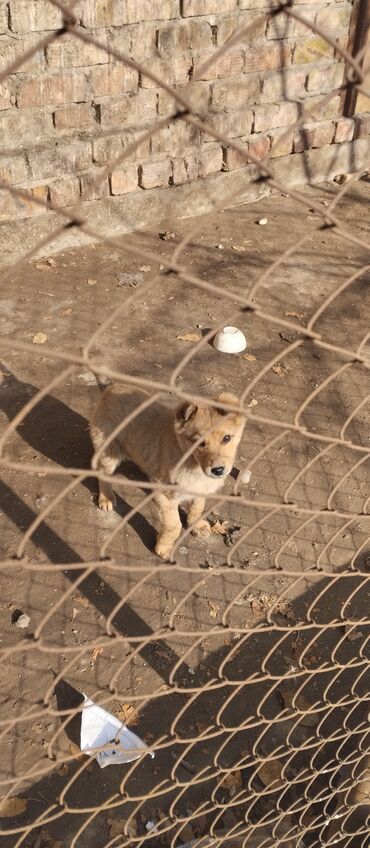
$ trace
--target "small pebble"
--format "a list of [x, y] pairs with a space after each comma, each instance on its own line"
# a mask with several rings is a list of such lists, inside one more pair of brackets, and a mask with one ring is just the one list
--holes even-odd
[[261, 218], [257, 220], [257, 223], [262, 226], [266, 225], [268, 223], [268, 219], [266, 218]]
[[30, 617], [26, 614], [22, 613], [14, 623], [16, 627], [23, 629], [28, 627], [30, 623]]

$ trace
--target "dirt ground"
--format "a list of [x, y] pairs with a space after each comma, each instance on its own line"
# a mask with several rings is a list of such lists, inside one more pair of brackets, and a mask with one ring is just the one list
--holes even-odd
[[[325, 380], [347, 360], [341, 354], [310, 341], [294, 346], [317, 307], [361, 267], [364, 271], [327, 306], [314, 326], [326, 342], [354, 351], [368, 332], [369, 285], [368, 252], [319, 224], [320, 216], [288, 197], [277, 196], [254, 205], [223, 211], [206, 220], [167, 222], [175, 238], [161, 240], [156, 229], [120, 240], [121, 248], [131, 245], [159, 254], [157, 264], [101, 244], [25, 264], [1, 288], [0, 308], [1, 364], [0, 408], [3, 427], [42, 386], [63, 370], [64, 364], [47, 355], [47, 344], [76, 355], [116, 307], [135, 297], [91, 348], [97, 362], [137, 377], [168, 383], [175, 368], [195, 343], [177, 338], [188, 333], [200, 336], [221, 322], [237, 324], [246, 334], [248, 357], [221, 355], [208, 342], [180, 370], [176, 384], [187, 391], [212, 396], [225, 388], [245, 397], [250, 413], [236, 467], [249, 468], [259, 452], [272, 443], [252, 467], [251, 482], [243, 486], [244, 500], [210, 505], [210, 519], [229, 523], [230, 534], [213, 533], [206, 541], [187, 536], [179, 546], [174, 564], [164, 565], [153, 553], [156, 517], [150, 502], [120, 528], [121, 519], [146, 496], [140, 487], [121, 487], [117, 512], [101, 513], [96, 506], [97, 482], [89, 477], [52, 505], [71, 478], [4, 469], [1, 484], [1, 586], [2, 652], [0, 794], [25, 799], [24, 811], [1, 818], [4, 848], [23, 845], [27, 848], [125, 846], [136, 836], [152, 846], [176, 846], [198, 836], [228, 829], [240, 839], [253, 824], [257, 833], [288, 813], [297, 815], [303, 797], [313, 845], [325, 821], [323, 799], [331, 798], [341, 776], [340, 763], [353, 755], [353, 739], [365, 738], [369, 623], [368, 618], [368, 459], [355, 446], [368, 447], [370, 375], [360, 362], [348, 362], [331, 383]], [[6, 442], [5, 457], [27, 464], [88, 469], [91, 453], [87, 422], [99, 394], [91, 371], [78, 366], [42, 399]], [[134, 730], [157, 751], [155, 758], [100, 770], [96, 762], [78, 756], [79, 719], [67, 720], [83, 692], [123, 718], [131, 717]], [[350, 233], [365, 239], [369, 232], [369, 183], [361, 180], [339, 202], [338, 214]], [[180, 258], [183, 266], [218, 287], [216, 295], [168, 274], [151, 284], [151, 272], [159, 270], [191, 225], [195, 233]], [[262, 283], [255, 300], [270, 319], [243, 310], [229, 295], [247, 295], [260, 273], [304, 236], [308, 237]], [[317, 439], [279, 425], [294, 423], [297, 410], [314, 389], [318, 389], [299, 419]], [[338, 189], [334, 184], [304, 191], [324, 208]], [[313, 709], [316, 717], [286, 716], [293, 695], [301, 686], [301, 710]], [[287, 766], [276, 782], [258, 770], [266, 758]], [[23, 549], [19, 547], [25, 532], [37, 515], [48, 505], [52, 507]], [[30, 342], [41, 332], [48, 341], [29, 352], [14, 349], [12, 342]], [[352, 412], [344, 437], [356, 446], [327, 443], [326, 436], [337, 437]], [[19, 611], [31, 617], [25, 631], [14, 626]], [[127, 463], [123, 470], [130, 480], [138, 479], [138, 472]], [[224, 491], [231, 494], [236, 479], [230, 478]], [[124, 836], [123, 819], [135, 828]], [[255, 223], [265, 215], [266, 227]]]

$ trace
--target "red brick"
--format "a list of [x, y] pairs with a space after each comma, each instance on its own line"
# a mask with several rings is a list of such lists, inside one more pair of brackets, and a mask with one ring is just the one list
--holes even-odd
[[27, 168], [25, 159], [23, 155], [15, 155], [17, 156], [1, 157], [0, 160], [0, 179], [13, 185], [26, 181], [27, 177]]
[[[127, 133], [104, 136], [98, 139], [94, 139], [92, 143], [93, 162], [99, 165], [105, 165], [115, 162], [124, 151], [137, 140], [143, 138], [143, 132], [128, 131]], [[141, 142], [139, 147], [132, 153], [128, 155], [128, 157], [125, 161], [137, 160], [139, 158], [146, 158], [150, 152], [150, 140], [146, 139]]]
[[296, 131], [294, 138], [294, 152], [296, 153], [308, 149], [321, 147], [331, 143], [333, 140], [335, 129], [334, 123], [330, 121], [324, 121], [326, 122], [305, 125], [303, 129]]
[[[211, 98], [211, 86], [209, 82], [191, 82], [186, 93], [186, 101], [190, 104], [193, 111], [197, 113], [205, 113], [208, 109]], [[158, 103], [158, 110], [160, 115], [170, 115], [175, 112], [177, 107], [175, 98], [171, 96], [168, 92], [163, 90], [159, 90]], [[178, 91], [181, 96], [181, 87]]]
[[151, 146], [151, 150], [153, 154], [164, 152], [171, 154], [175, 154], [184, 150], [200, 144], [200, 131], [194, 127], [182, 121], [177, 121], [162, 129], [152, 137]]
[[4, 152], [9, 149], [15, 150], [26, 146], [33, 147], [55, 136], [55, 131], [50, 113], [45, 113], [41, 110], [35, 111], [10, 109], [0, 113], [0, 147]]
[[273, 40], [297, 37], [302, 36], [308, 36], [312, 33], [312, 29], [308, 24], [313, 24], [318, 10], [302, 6], [299, 11], [307, 21], [307, 25], [296, 19], [283, 14], [278, 15], [274, 17], [268, 22], [266, 32], [267, 38]]
[[74, 205], [79, 200], [80, 190], [80, 184], [77, 176], [70, 176], [63, 179], [59, 179], [49, 184], [49, 190], [50, 200], [53, 206], [58, 207], [66, 207]]
[[[14, 36], [3, 36], [0, 42], [0, 72], [5, 71], [10, 64], [23, 58], [27, 51], [33, 48], [39, 42], [40, 38], [35, 32], [31, 37], [24, 36], [18, 39]], [[43, 51], [38, 50], [26, 61], [22, 61], [19, 67], [14, 73], [30, 73], [42, 71], [45, 67], [45, 59]]]
[[[252, 128], [253, 114], [250, 110], [245, 110], [238, 112], [234, 112], [227, 114], [223, 113], [215, 115], [211, 115], [207, 118], [205, 123], [214, 129], [223, 136], [224, 139], [244, 136], [250, 132]], [[213, 137], [206, 133], [206, 140], [214, 140]]]
[[0, 0], [0, 33], [6, 33], [8, 30], [8, 3], [4, 0]]
[[172, 21], [165, 25], [158, 27], [157, 34], [157, 48], [160, 54], [166, 56], [177, 51], [181, 51], [190, 49], [194, 50], [211, 48], [213, 41], [212, 27], [209, 21], [200, 18], [198, 19], [190, 19], [186, 21]]
[[323, 96], [311, 97], [307, 97], [304, 102], [304, 112], [307, 112], [307, 118], [310, 122], [315, 119], [319, 121], [338, 116], [341, 110], [341, 102], [340, 95], [334, 95], [329, 101], [323, 104]]
[[344, 67], [343, 63], [336, 63], [329, 66], [323, 66], [321, 65], [311, 70], [308, 76], [307, 85], [307, 90], [310, 92], [318, 92], [325, 93], [335, 88], [338, 88], [342, 84], [344, 76]]
[[[246, 154], [250, 154], [259, 161], [265, 160], [269, 153], [270, 147], [270, 139], [267, 135], [252, 134], [251, 136], [238, 140], [238, 144], [242, 146]], [[228, 170], [232, 170], [243, 167], [247, 164], [245, 158], [235, 150], [231, 148], [226, 148], [226, 163]]]
[[0, 110], [5, 110], [9, 109], [13, 105], [12, 100], [11, 91], [7, 80], [0, 83]]
[[177, 0], [160, 0], [160, 2], [152, 0], [85, 0], [82, 20], [86, 27], [96, 26], [123, 25], [138, 23], [145, 21], [169, 19], [176, 16], [178, 12], [178, 4]]
[[253, 134], [248, 141], [248, 148], [250, 153], [260, 161], [264, 159], [268, 156], [270, 148], [270, 137], [263, 135]]
[[[215, 56], [215, 50], [198, 54], [194, 59], [194, 78], [202, 80], [210, 80], [214, 79], [234, 76], [238, 76], [243, 70], [243, 52], [241, 47], [228, 49], [222, 56]], [[210, 60], [214, 55], [215, 57], [209, 66], [203, 72], [202, 68], [204, 64]]]
[[242, 43], [246, 43], [248, 39], [253, 40], [253, 44], [264, 35], [266, 27], [266, 20], [258, 13], [254, 14], [249, 11], [243, 14], [235, 13], [227, 17], [223, 18], [218, 17], [214, 19], [214, 28], [216, 35], [217, 46], [221, 46], [238, 30], [247, 26], [251, 27], [255, 24], [250, 36], [246, 35]]
[[[109, 193], [109, 188], [108, 177], [105, 173], [105, 169], [95, 168], [94, 170], [82, 174], [80, 178], [81, 186], [81, 199], [84, 201], [88, 201], [97, 200], [108, 195]], [[98, 179], [101, 174], [103, 178], [98, 180]]]
[[122, 65], [113, 65], [109, 64], [92, 68], [88, 73], [88, 78], [91, 89], [92, 97], [117, 95], [121, 93], [134, 92], [138, 89], [138, 71]]
[[314, 35], [310, 38], [297, 41], [294, 47], [293, 60], [293, 64], [304, 64], [317, 61], [322, 59], [326, 59], [329, 57], [333, 57], [334, 49], [325, 39], [318, 35]]
[[231, 78], [226, 81], [221, 80], [214, 83], [212, 87], [212, 108], [216, 111], [223, 110], [228, 111], [240, 110], [249, 106], [259, 101], [262, 81], [260, 75], [250, 74], [248, 75], [243, 75], [235, 79]]
[[[247, 163], [246, 159], [242, 154], [230, 147], [226, 147], [224, 153], [224, 164], [225, 170], [235, 170], [244, 167]], [[248, 154], [248, 141], [245, 139], [238, 139], [238, 144], [243, 148], [246, 155]]]
[[142, 125], [152, 121], [156, 118], [157, 93], [153, 90], [146, 90], [140, 89], [137, 95], [133, 96], [125, 95], [116, 100], [102, 101], [100, 106], [101, 124], [104, 127], [111, 127], [115, 126], [119, 127], [132, 125], [133, 126]]
[[261, 102], [275, 102], [279, 100], [288, 100], [302, 98], [305, 94], [305, 85], [307, 74], [306, 69], [296, 68], [289, 68], [283, 73], [280, 71], [274, 71], [266, 75], [263, 82], [263, 88], [261, 98]]
[[43, 214], [47, 211], [45, 207], [32, 203], [32, 196], [46, 202], [48, 197], [47, 186], [37, 186], [26, 189], [30, 199], [11, 196], [8, 191], [0, 192], [0, 221], [15, 219], [20, 219], [37, 216]]
[[[86, 43], [75, 36], [68, 35], [60, 38], [50, 44], [47, 48], [47, 58], [49, 66], [53, 68], [81, 67], [108, 63], [110, 60], [109, 54], [106, 50], [99, 48], [92, 44]], [[99, 32], [99, 40], [106, 43], [108, 48], [109, 43], [107, 33], [103, 34]]]
[[352, 3], [341, 7], [333, 7], [333, 4], [331, 4], [325, 8], [323, 8], [318, 11], [316, 21], [317, 25], [321, 27], [329, 33], [337, 35], [340, 32], [346, 31], [348, 30], [352, 9]]
[[[185, 17], [190, 16], [207, 15], [220, 13], [220, 0], [183, 0], [182, 5], [182, 15]], [[225, 13], [235, 10], [237, 6], [237, 0], [222, 0], [222, 12]]]
[[31, 179], [41, 180], [73, 173], [87, 168], [91, 163], [91, 145], [87, 142], [79, 140], [74, 140], [66, 143], [44, 149], [29, 151], [28, 156]]
[[274, 158], [285, 155], [289, 155], [293, 151], [294, 131], [289, 129], [284, 128], [282, 129], [276, 129], [269, 133], [271, 141], [270, 157]]
[[[171, 85], [185, 85], [189, 80], [192, 73], [193, 65], [192, 55], [186, 51], [177, 55], [160, 57], [155, 57], [146, 63], [149, 70], [156, 74], [158, 78]], [[142, 72], [141, 81], [141, 85], [143, 89], [154, 88], [158, 89], [158, 84]]]
[[257, 106], [254, 110], [255, 117], [254, 128], [256, 132], [263, 131], [267, 131], [274, 128], [287, 126], [295, 122], [298, 116], [298, 108], [296, 103], [288, 102], [284, 102], [277, 104], [272, 104]]
[[62, 107], [54, 112], [54, 118], [55, 126], [57, 130], [71, 129], [81, 131], [93, 128], [96, 124], [95, 113], [91, 106], [83, 103], [78, 103]]
[[21, 32], [27, 33], [33, 31], [42, 32], [46, 30], [50, 30], [59, 29], [62, 25], [62, 16], [61, 11], [47, 0], [10, 0], [9, 6], [10, 16], [10, 27], [13, 32]]
[[164, 159], [160, 160], [148, 160], [143, 162], [139, 167], [139, 184], [141, 188], [147, 189], [161, 186], [168, 185], [172, 174], [171, 163], [169, 159]]
[[199, 154], [199, 176], [204, 177], [212, 173], [221, 172], [223, 159], [222, 154], [222, 149], [220, 145], [210, 144], [204, 145]]
[[346, 141], [352, 141], [354, 136], [355, 124], [355, 119], [351, 118], [342, 117], [337, 121], [336, 125], [335, 138], [335, 142], [338, 143]]
[[357, 138], [367, 137], [370, 133], [370, 115], [365, 113], [366, 114], [360, 114], [355, 116], [356, 123], [356, 127], [355, 136]]
[[292, 49], [290, 45], [282, 45], [272, 45], [262, 46], [257, 48], [252, 45], [245, 51], [244, 58], [244, 71], [246, 72], [279, 69], [285, 67], [291, 63]]
[[172, 184], [177, 185], [183, 184], [195, 180], [199, 175], [199, 162], [196, 154], [193, 152], [186, 157], [172, 160], [172, 166], [173, 170], [172, 177]]
[[40, 76], [22, 80], [19, 85], [17, 95], [17, 104], [19, 108], [47, 105], [56, 105], [68, 102], [73, 102], [86, 99], [88, 90], [88, 85], [85, 75], [81, 72], [75, 72], [65, 72], [49, 75], [43, 74]]
[[114, 195], [121, 195], [138, 189], [138, 169], [137, 165], [132, 164], [122, 166], [118, 169], [115, 169], [111, 175], [110, 179], [111, 187], [111, 193]]

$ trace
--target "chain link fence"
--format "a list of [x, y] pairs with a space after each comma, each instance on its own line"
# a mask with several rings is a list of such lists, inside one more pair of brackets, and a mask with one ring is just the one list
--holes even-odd
[[[120, 368], [109, 358], [112, 334], [141, 303], [160, 304], [152, 320], [174, 322], [176, 297], [187, 311], [193, 298], [212, 311], [221, 294], [213, 266], [220, 246], [211, 244], [199, 272], [188, 258], [202, 226], [211, 226], [212, 216], [183, 223], [181, 236], [174, 241], [104, 236], [81, 215], [81, 201], [71, 209], [59, 209], [4, 182], [1, 190], [54, 210], [58, 219], [54, 231], [2, 274], [3, 290], [66, 228], [88, 235], [125, 263], [143, 263], [150, 268], [139, 286], [120, 290], [120, 300], [97, 317], [89, 336], [81, 331], [81, 344], [26, 343], [13, 334], [0, 338], [4, 361], [16, 356], [18, 375], [32, 362], [43, 388], [28, 386], [5, 363], [2, 374], [7, 422], [0, 437], [4, 511], [19, 530], [1, 562], [4, 613], [13, 617], [13, 627], [5, 628], [1, 655], [4, 684], [1, 726], [1, 832], [4, 846], [175, 846], [179, 845], [284, 848], [338, 844], [343, 848], [369, 845], [369, 515], [368, 511], [369, 337], [366, 312], [369, 248], [361, 228], [367, 200], [367, 174], [355, 173], [323, 199], [319, 189], [288, 189], [296, 220], [312, 215], [310, 226], [269, 260], [257, 263], [245, 287], [223, 286], [219, 318], [192, 338], [176, 365], [165, 371], [157, 349], [146, 369]], [[81, 373], [91, 375], [90, 397], [98, 395], [94, 376], [146, 389], [152, 398], [215, 405], [210, 396], [216, 359], [209, 362], [209, 344], [221, 326], [246, 322], [266, 341], [276, 331], [280, 346], [272, 350], [266, 342], [264, 362], [248, 352], [244, 363], [250, 369], [238, 396], [246, 423], [238, 475], [222, 493], [207, 496], [205, 515], [211, 522], [214, 539], [208, 548], [185, 527], [167, 563], [154, 556], [151, 521], [153, 497], [172, 490], [172, 484], [147, 482], [134, 468], [115, 474], [114, 489], [129, 502], [110, 519], [95, 509], [97, 482], [112, 479], [81, 460], [78, 441], [87, 428], [86, 418], [67, 410], [60, 425], [61, 394]], [[140, 735], [150, 750], [131, 763], [102, 769], [79, 749], [84, 694]], [[268, 182], [279, 197], [288, 195], [268, 160], [260, 161], [233, 139], [225, 138], [192, 109], [192, 84], [175, 90], [153, 72], [114, 50], [114, 59], [139, 71], [173, 98], [172, 122], [190, 123], [236, 151], [255, 171], [247, 180]], [[4, 79], [35, 53], [66, 33], [107, 50], [74, 17], [78, 4], [49, 0], [63, 13], [63, 28], [50, 33], [0, 75]], [[354, 57], [337, 44], [335, 34], [312, 27], [346, 59], [343, 91], [355, 88], [365, 94], [364, 47]], [[84, 530], [88, 508], [99, 529], [76, 553], [69, 534], [72, 518]], [[310, 296], [307, 271], [321, 260], [329, 268], [326, 284], [316, 302]], [[293, 266], [303, 281], [300, 295], [313, 307], [303, 313], [292, 307], [287, 283]], [[210, 65], [231, 47], [252, 37], [257, 21], [237, 31], [206, 63]], [[297, 6], [279, 4], [261, 16], [305, 21]], [[75, 460], [58, 461], [54, 448], [72, 434], [76, 441]], [[189, 389], [198, 362], [208, 362], [206, 389]], [[102, 179], [141, 146], [140, 138], [97, 178]], [[26, 496], [32, 481], [44, 490], [36, 505]], [[170, 121], [166, 116], [144, 133], [152, 138]], [[263, 389], [272, 398], [262, 410], [255, 397]], [[94, 504], [73, 500], [86, 487]], [[22, 439], [38, 450], [22, 458]], [[355, 227], [345, 201], [357, 202]], [[22, 632], [21, 617], [28, 610], [32, 621]], [[323, 104], [339, 94], [337, 88], [321, 100]], [[244, 261], [240, 247], [233, 261]], [[307, 114], [294, 125], [303, 128]], [[23, 596], [20, 610], [13, 599]]]

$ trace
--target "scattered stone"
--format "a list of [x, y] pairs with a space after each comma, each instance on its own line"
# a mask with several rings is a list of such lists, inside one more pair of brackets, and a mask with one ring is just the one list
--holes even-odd
[[141, 283], [143, 279], [143, 273], [129, 273], [125, 272], [117, 274], [117, 283], [119, 287], [127, 286], [131, 287], [135, 287]]
[[16, 618], [13, 622], [13, 623], [17, 628], [24, 629], [28, 627], [30, 623], [30, 618], [27, 614], [23, 613], [21, 613], [18, 618]]
[[257, 224], [261, 225], [262, 226], [266, 225], [268, 223], [268, 219], [264, 217], [257, 220]]
[[159, 237], [160, 239], [165, 241], [170, 240], [172, 240], [176, 238], [176, 234], [172, 232], [167, 231], [163, 231], [159, 233]]

